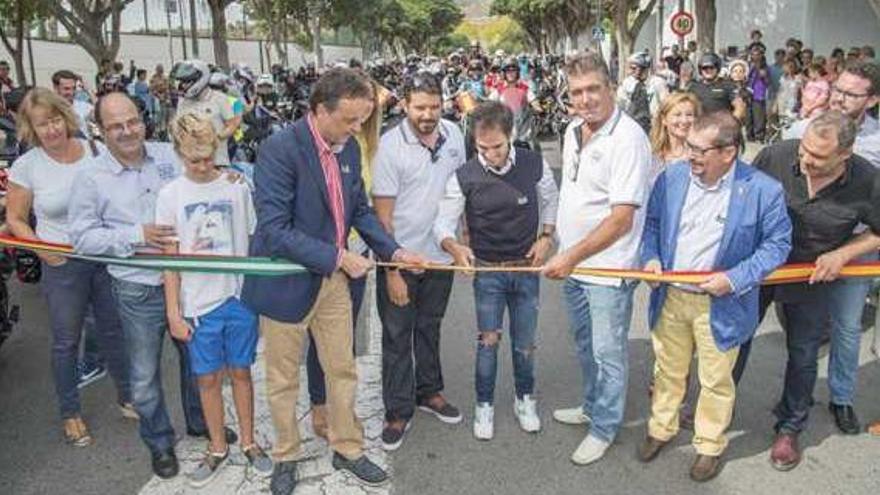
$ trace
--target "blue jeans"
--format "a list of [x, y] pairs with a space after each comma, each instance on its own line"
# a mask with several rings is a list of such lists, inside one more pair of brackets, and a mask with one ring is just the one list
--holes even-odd
[[623, 420], [627, 389], [628, 371], [628, 339], [632, 310], [632, 300], [635, 284], [630, 282], [614, 287], [582, 282], [569, 277], [564, 284], [564, 293], [572, 331], [581, 368], [583, 381], [583, 410], [592, 420], [590, 435], [607, 442], [612, 442], [619, 430]]
[[[164, 339], [167, 332], [166, 310], [163, 287], [146, 285], [113, 278], [113, 288], [128, 346], [133, 404], [140, 417], [140, 434], [144, 442], [153, 453], [165, 452], [173, 447], [175, 438], [174, 431], [165, 404], [160, 365]], [[179, 355], [181, 396], [187, 430], [191, 434], [204, 434], [207, 430], [202, 412], [196, 377], [192, 372], [186, 344], [172, 338]]]
[[84, 320], [82, 334], [83, 345], [82, 360], [83, 365], [87, 368], [93, 368], [99, 365], [105, 365], [105, 361], [102, 356], [101, 350], [99, 346], [97, 337], [95, 334], [95, 318], [93, 308], [89, 307]]
[[[476, 307], [478, 332], [502, 332], [505, 307], [508, 311], [511, 347], [516, 395], [519, 399], [525, 395], [534, 393], [534, 352], [539, 302], [539, 278], [536, 274], [518, 273], [487, 273], [477, 273], [473, 282]], [[487, 345], [479, 338], [477, 344], [475, 371], [475, 385], [478, 403], [493, 403], [497, 368], [498, 344]]]
[[110, 288], [110, 278], [104, 265], [70, 259], [60, 266], [50, 266], [44, 263], [41, 288], [48, 305], [52, 342], [51, 353], [56, 392], [58, 397], [61, 417], [65, 419], [80, 415], [80, 404], [77, 386], [78, 377], [76, 369], [83, 323], [90, 306], [95, 308], [96, 318], [94, 330], [96, 338], [107, 359], [110, 372], [117, 389], [117, 402], [129, 402], [131, 398], [125, 340], [117, 311]]
[[834, 283], [828, 292], [828, 298], [831, 326], [831, 340], [828, 370], [828, 380], [831, 402], [838, 405], [853, 405], [859, 362], [861, 331], [862, 326], [861, 321], [866, 297], [871, 287], [872, 279], [853, 278], [840, 280]]

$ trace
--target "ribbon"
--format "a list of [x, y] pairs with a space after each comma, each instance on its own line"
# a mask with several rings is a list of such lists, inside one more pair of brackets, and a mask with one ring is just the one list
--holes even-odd
[[[265, 276], [281, 276], [307, 272], [306, 267], [281, 259], [265, 257], [247, 257], [204, 255], [175, 255], [155, 253], [140, 253], [128, 258], [76, 254], [69, 245], [17, 238], [0, 234], [0, 246], [25, 249], [111, 265], [145, 269], [218, 273], [228, 273]], [[576, 268], [572, 274], [608, 278], [619, 278], [652, 282], [690, 284], [700, 283], [714, 272], [682, 271], [669, 271], [660, 273], [638, 270], [591, 268]], [[543, 267], [473, 267], [469, 268], [451, 265], [430, 264], [425, 266], [388, 262], [378, 262], [377, 266], [404, 269], [449, 271], [470, 273], [485, 272], [503, 272], [540, 273]], [[773, 272], [763, 281], [765, 285], [807, 282], [815, 269], [812, 263], [785, 264]], [[859, 262], [846, 265], [839, 275], [844, 278], [880, 278], [880, 262]]]

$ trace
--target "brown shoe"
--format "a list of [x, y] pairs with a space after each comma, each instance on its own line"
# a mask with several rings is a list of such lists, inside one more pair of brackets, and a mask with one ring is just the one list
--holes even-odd
[[323, 405], [314, 405], [311, 407], [312, 427], [316, 436], [328, 440], [328, 429], [327, 406], [322, 404]]
[[651, 435], [646, 435], [645, 439], [639, 447], [637, 451], [637, 456], [640, 461], [646, 463], [654, 460], [662, 449], [669, 441], [663, 441], [650, 436]]
[[780, 471], [788, 471], [796, 467], [799, 463], [801, 459], [801, 455], [798, 443], [798, 433], [781, 432], [783, 433], [778, 433], [771, 448], [770, 460], [773, 467]]
[[720, 456], [711, 456], [698, 454], [690, 470], [690, 477], [693, 481], [700, 482], [706, 482], [718, 475], [721, 469], [721, 463]]
[[66, 442], [77, 447], [85, 447], [91, 445], [93, 441], [85, 423], [80, 416], [63, 420], [64, 434]]
[[878, 419], [868, 424], [867, 428], [867, 432], [872, 435], [879, 436], [880, 436], [880, 419]]

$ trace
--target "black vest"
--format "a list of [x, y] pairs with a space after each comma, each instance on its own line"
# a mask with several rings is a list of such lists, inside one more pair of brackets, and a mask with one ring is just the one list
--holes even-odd
[[470, 246], [478, 259], [494, 262], [523, 259], [537, 238], [539, 226], [539, 198], [537, 186], [543, 175], [543, 161], [540, 155], [530, 150], [517, 149], [513, 168], [502, 176], [485, 170], [476, 157], [469, 161], [456, 172], [460, 187], [465, 198], [465, 213], [470, 240]]

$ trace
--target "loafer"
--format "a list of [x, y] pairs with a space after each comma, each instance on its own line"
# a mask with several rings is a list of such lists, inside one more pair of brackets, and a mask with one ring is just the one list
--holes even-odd
[[349, 459], [334, 451], [332, 462], [332, 466], [336, 469], [346, 471], [355, 476], [360, 482], [369, 486], [380, 486], [387, 482], [389, 478], [385, 470], [374, 463], [364, 455], [362, 455], [356, 459]]
[[442, 422], [449, 424], [457, 424], [464, 420], [460, 410], [445, 400], [441, 394], [435, 394], [418, 402], [418, 408], [423, 411], [433, 415]]
[[413, 422], [402, 419], [398, 419], [387, 422], [382, 432], [382, 437], [383, 449], [387, 451], [395, 451], [402, 445], [405, 435], [409, 430]]
[[651, 435], [646, 435], [645, 439], [638, 449], [637, 454], [638, 459], [642, 462], [649, 462], [655, 459], [664, 446], [668, 444], [668, 441], [663, 441], [650, 436]]
[[834, 417], [835, 423], [838, 429], [843, 433], [849, 435], [858, 435], [861, 431], [861, 426], [852, 406], [850, 405], [840, 405], [832, 403], [829, 403], [829, 410]]
[[177, 476], [179, 472], [179, 463], [173, 448], [163, 452], [152, 453], [152, 468], [155, 475], [162, 479], [166, 480]]
[[721, 460], [720, 456], [714, 456], [698, 454], [690, 470], [690, 477], [693, 481], [700, 482], [705, 482], [710, 480], [717, 476], [721, 469]]
[[296, 461], [284, 461], [275, 463], [270, 483], [270, 491], [272, 495], [291, 495], [293, 492], [297, 483], [296, 472]]
[[780, 471], [788, 471], [795, 468], [799, 463], [801, 459], [801, 455], [798, 443], [798, 434], [789, 432], [780, 432], [777, 435], [771, 448], [770, 460], [773, 467]]

